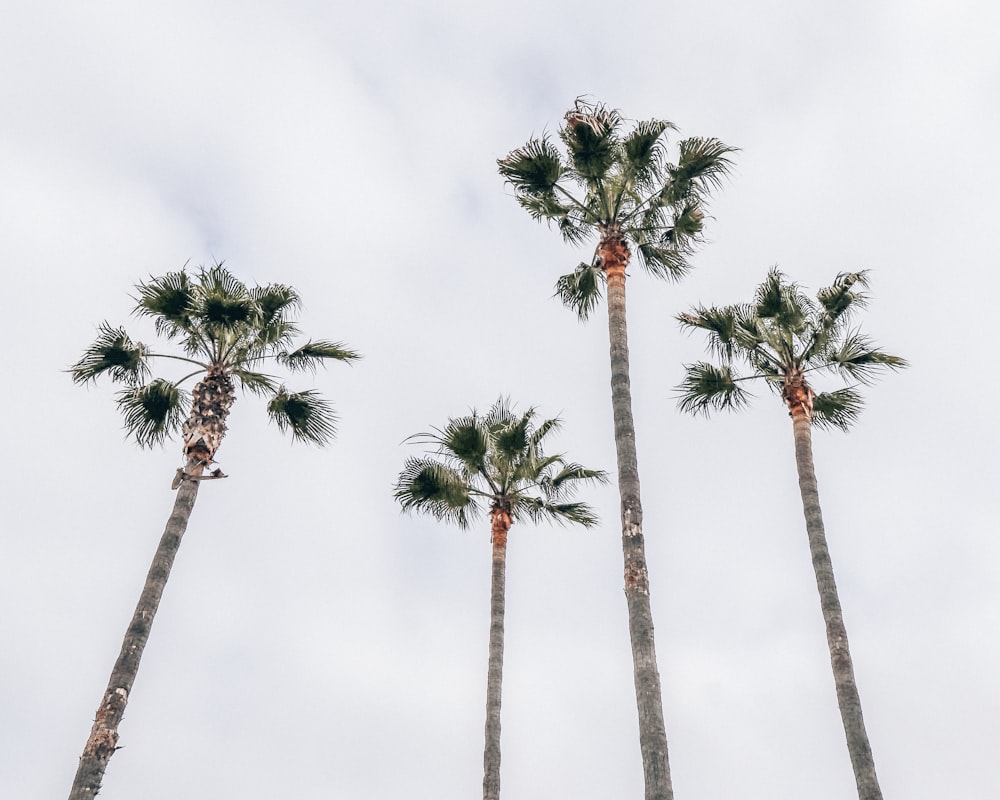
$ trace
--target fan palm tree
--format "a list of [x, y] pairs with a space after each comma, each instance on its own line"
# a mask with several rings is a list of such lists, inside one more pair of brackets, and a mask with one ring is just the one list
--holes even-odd
[[[180, 346], [179, 353], [167, 353], [133, 340], [124, 329], [102, 323], [96, 340], [70, 370], [74, 383], [86, 384], [104, 375], [123, 387], [116, 397], [127, 432], [141, 446], [154, 446], [180, 432], [184, 462], [174, 478], [176, 499], [82, 755], [69, 800], [88, 800], [98, 793], [108, 761], [117, 748], [118, 730], [157, 608], [193, 507], [201, 480], [225, 477], [219, 468], [209, 471], [227, 429], [226, 420], [236, 395], [234, 381], [251, 393], [269, 397], [267, 411], [277, 426], [295, 439], [320, 444], [330, 441], [336, 429], [331, 405], [314, 391], [290, 392], [272, 376], [259, 370], [271, 359], [291, 371], [313, 371], [326, 360], [351, 361], [360, 356], [340, 344], [319, 340], [291, 347], [299, 331], [292, 319], [301, 301], [293, 288], [278, 284], [248, 288], [220, 264], [191, 274], [183, 269], [138, 285], [136, 316], [152, 318], [157, 334]], [[150, 363], [155, 359], [169, 359], [185, 366], [187, 374], [176, 380], [151, 377]], [[186, 381], [199, 378], [190, 395], [181, 387]]]
[[518, 519], [580, 524], [589, 528], [597, 523], [598, 519], [588, 504], [569, 500], [581, 484], [588, 482], [606, 482], [606, 474], [565, 460], [563, 455], [544, 455], [543, 440], [560, 426], [560, 419], [549, 419], [536, 423], [534, 408], [517, 414], [503, 397], [483, 417], [473, 411], [470, 415], [449, 420], [445, 427], [411, 437], [414, 441], [435, 448], [431, 454], [407, 459], [395, 489], [395, 496], [405, 511], [416, 510], [467, 528], [474, 517], [485, 510], [490, 518], [492, 549], [491, 609], [488, 668], [483, 791], [484, 800], [498, 800], [500, 788], [500, 715], [504, 630], [506, 545], [509, 528]]
[[[817, 394], [809, 382], [815, 374], [834, 373], [858, 384], [870, 384], [881, 370], [905, 368], [905, 360], [877, 349], [871, 340], [850, 325], [855, 311], [866, 306], [867, 273], [840, 273], [832, 285], [819, 291], [815, 303], [776, 269], [772, 269], [750, 304], [721, 307], [700, 307], [678, 317], [684, 328], [707, 331], [710, 351], [720, 359], [719, 365], [702, 362], [687, 366], [681, 389], [680, 407], [692, 413], [739, 409], [750, 400], [744, 382], [760, 378], [781, 397], [791, 415], [797, 470], [811, 556], [821, 603], [839, 705], [860, 800], [882, 800], [872, 753], [865, 726], [845, 627], [823, 523], [813, 460], [811, 437], [812, 427], [848, 429], [857, 418], [863, 402], [856, 384]], [[749, 375], [739, 376], [734, 366], [737, 361], [749, 367]]]
[[634, 249], [644, 269], [656, 278], [678, 279], [690, 269], [689, 259], [701, 237], [708, 191], [719, 186], [730, 167], [733, 149], [715, 138], [689, 138], [680, 142], [676, 164], [667, 160], [667, 137], [675, 126], [662, 120], [640, 121], [627, 130], [619, 113], [605, 106], [578, 101], [558, 132], [567, 154], [546, 137], [536, 138], [497, 162], [501, 175], [512, 185], [517, 201], [536, 219], [554, 224], [566, 241], [577, 244], [596, 236], [597, 244], [592, 259], [558, 280], [555, 293], [584, 320], [599, 302], [605, 284], [608, 297], [612, 399], [621, 503], [625, 592], [627, 600], [646, 800], [671, 800], [672, 795], [659, 675], [656, 661], [631, 400], [626, 317], [625, 273]]

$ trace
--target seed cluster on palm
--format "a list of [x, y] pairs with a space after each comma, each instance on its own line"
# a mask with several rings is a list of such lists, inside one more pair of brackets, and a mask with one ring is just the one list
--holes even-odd
[[[843, 273], [813, 301], [776, 269], [772, 269], [750, 303], [720, 307], [700, 307], [677, 317], [684, 329], [706, 331], [709, 351], [719, 360], [688, 365], [680, 390], [679, 406], [694, 414], [720, 410], [736, 410], [746, 405], [751, 397], [746, 387], [750, 381], [761, 380], [782, 399], [792, 420], [796, 465], [812, 560], [825, 624], [837, 696], [860, 800], [881, 800], [882, 796], [862, 712], [844, 621], [822, 518], [812, 452], [811, 427], [848, 429], [860, 412], [863, 400], [856, 384], [870, 384], [881, 371], [905, 368], [906, 360], [878, 349], [869, 338], [852, 326], [855, 313], [866, 305], [868, 280], [866, 272]], [[817, 376], [838, 376], [854, 383], [817, 394], [811, 383]]]
[[708, 196], [728, 174], [734, 149], [715, 138], [687, 138], [678, 143], [676, 161], [669, 161], [668, 136], [676, 127], [663, 120], [640, 121], [630, 125], [611, 107], [579, 101], [566, 115], [559, 134], [565, 153], [547, 137], [535, 138], [498, 161], [499, 172], [513, 188], [516, 200], [536, 219], [553, 225], [568, 243], [578, 244], [595, 237], [597, 241], [593, 257], [557, 280], [556, 295], [583, 320], [597, 307], [606, 286], [608, 298], [612, 400], [620, 492], [625, 593], [627, 601], [646, 800], [670, 800], [673, 796], [651, 610], [631, 396], [625, 292], [626, 273], [633, 251], [645, 271], [657, 278], [678, 279], [691, 269], [690, 259], [701, 239]]
[[[69, 800], [90, 800], [98, 793], [108, 762], [118, 747], [118, 730], [160, 600], [203, 479], [224, 476], [219, 468], [206, 475], [226, 434], [229, 411], [235, 401], [237, 383], [248, 392], [269, 398], [266, 411], [274, 422], [295, 439], [320, 444], [328, 443], [336, 431], [332, 405], [313, 390], [290, 392], [274, 376], [262, 370], [268, 361], [294, 372], [313, 371], [328, 360], [351, 362], [360, 356], [341, 344], [319, 340], [292, 347], [299, 332], [293, 320], [301, 301], [293, 288], [279, 284], [248, 288], [221, 264], [190, 273], [183, 269], [138, 285], [135, 315], [152, 319], [157, 335], [179, 346], [179, 353], [155, 349], [131, 338], [124, 328], [101, 324], [96, 340], [70, 370], [73, 381], [84, 385], [105, 376], [123, 387], [116, 397], [128, 433], [140, 446], [153, 446], [180, 434], [184, 462], [175, 479], [176, 499], [82, 755]], [[152, 378], [151, 363], [160, 359], [182, 365], [184, 374], [176, 379]], [[197, 382], [189, 394], [182, 385], [195, 378]]]
[[467, 416], [450, 419], [444, 427], [410, 437], [413, 442], [433, 448], [428, 455], [407, 458], [395, 488], [395, 496], [404, 510], [430, 514], [437, 519], [468, 527], [474, 518], [486, 512], [490, 519], [492, 548], [491, 615], [485, 734], [483, 800], [498, 800], [500, 789], [500, 713], [504, 633], [506, 549], [509, 529], [517, 521], [568, 523], [592, 527], [599, 519], [588, 504], [571, 499], [579, 488], [590, 482], [606, 483], [607, 473], [567, 461], [562, 454], [545, 455], [545, 439], [562, 425], [558, 419], [537, 420], [534, 408], [518, 414], [505, 398], [500, 398], [484, 416], [473, 411]]

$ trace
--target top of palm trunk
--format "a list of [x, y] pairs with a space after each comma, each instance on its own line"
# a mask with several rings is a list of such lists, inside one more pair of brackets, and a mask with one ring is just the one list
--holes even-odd
[[668, 160], [668, 135], [677, 129], [671, 123], [657, 119], [627, 123], [616, 109], [578, 99], [566, 116], [558, 134], [565, 150], [561, 150], [546, 136], [535, 138], [498, 161], [500, 173], [514, 189], [516, 199], [534, 218], [554, 225], [568, 242], [579, 243], [596, 236], [598, 243], [591, 261], [559, 279], [556, 288], [561, 300], [584, 320], [601, 299], [601, 283], [608, 269], [624, 269], [634, 251], [643, 267], [655, 277], [677, 279], [691, 269], [688, 259], [701, 239], [705, 207], [710, 191], [719, 186], [731, 167], [730, 154], [736, 150], [714, 138], [692, 137], [678, 142], [676, 161]]
[[[820, 427], [848, 429], [862, 410], [863, 400], [857, 384], [870, 384], [884, 369], [897, 370], [909, 366], [904, 359], [879, 350], [869, 338], [851, 326], [855, 312], [867, 305], [868, 272], [840, 273], [832, 285], [819, 291], [814, 302], [775, 268], [771, 270], [750, 303], [718, 307], [700, 306], [677, 317], [682, 326], [690, 330], [698, 329], [708, 332], [708, 350], [720, 359], [719, 365], [703, 362], [686, 366], [686, 376], [680, 387], [680, 407], [687, 412], [707, 414], [710, 410], [737, 410], [748, 403], [750, 396], [744, 386], [750, 380], [761, 379], [780, 396], [793, 417], [804, 417]], [[835, 390], [815, 393], [808, 376], [835, 374], [854, 383]], [[749, 366], [749, 374], [741, 375], [736, 368], [737, 363]]]
[[[266, 362], [273, 362], [292, 372], [312, 371], [329, 360], [351, 362], [361, 356], [339, 343], [314, 339], [293, 347], [299, 332], [293, 318], [301, 302], [295, 289], [281, 284], [247, 287], [221, 264], [189, 272], [185, 269], [138, 284], [135, 316], [152, 318], [156, 333], [175, 350], [155, 348], [132, 339], [124, 328], [101, 323], [97, 339], [70, 370], [74, 382], [85, 384], [105, 375], [123, 387], [116, 396], [128, 433], [141, 446], [157, 445], [182, 432], [184, 456], [206, 465], [212, 462], [225, 432], [225, 419], [235, 398], [235, 380], [245, 391], [268, 398], [267, 412], [274, 423], [297, 439], [324, 445], [334, 436], [336, 418], [329, 402], [313, 391], [290, 392], [271, 374], [261, 371]], [[152, 377], [151, 364], [155, 358], [181, 364], [183, 375], [177, 378]], [[181, 387], [191, 379], [199, 379], [190, 394]]]

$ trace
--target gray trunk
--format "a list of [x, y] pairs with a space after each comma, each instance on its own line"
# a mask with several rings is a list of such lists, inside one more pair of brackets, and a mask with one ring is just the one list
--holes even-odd
[[[131, 622], [125, 634], [121, 651], [112, 671], [109, 683], [96, 714], [91, 733], [86, 743], [68, 800], [92, 800], [98, 793], [108, 762], [117, 748], [118, 731], [160, 600], [198, 493], [199, 482], [185, 479], [178, 488], [174, 506], [155, 554]], [[186, 470], [191, 474], [200, 474], [202, 467], [200, 460], [190, 459]]]
[[847, 636], [823, 524], [811, 446], [811, 422], [804, 409], [798, 412], [793, 408], [793, 427], [796, 463], [810, 549], [826, 630], [837, 696], [858, 791], [859, 800], [882, 800], [871, 749], [863, 718]]
[[498, 526], [494, 525], [492, 556], [491, 599], [491, 613], [489, 645], [487, 699], [487, 711], [485, 729], [484, 773], [483, 788], [484, 800], [498, 800], [500, 792], [500, 732], [501, 691], [504, 641], [506, 532], [497, 530]]
[[630, 388], [626, 317], [625, 279], [623, 269], [607, 271], [612, 398], [621, 507], [625, 586], [634, 669], [634, 678], [639, 722], [640, 742], [644, 773], [646, 800], [672, 800], [673, 796], [663, 713], [660, 680], [657, 666], [642, 525], [642, 512]]

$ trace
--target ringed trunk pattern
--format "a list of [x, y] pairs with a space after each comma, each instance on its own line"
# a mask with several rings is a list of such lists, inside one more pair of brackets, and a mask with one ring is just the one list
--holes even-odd
[[219, 370], [207, 375], [194, 389], [191, 413], [183, 426], [186, 479], [180, 483], [173, 508], [156, 551], [131, 621], [126, 631], [121, 650], [98, 709], [72, 785], [69, 800], [92, 800], [98, 793], [110, 758], [118, 748], [118, 731], [161, 598], [193, 508], [204, 468], [212, 462], [226, 429], [225, 420], [235, 398], [231, 379]]
[[796, 464], [811, 556], [825, 624], [838, 702], [860, 800], [882, 800], [871, 748], [865, 726], [840, 602], [825, 534], [814, 467], [811, 442], [812, 404], [814, 394], [800, 372], [787, 375], [782, 395], [792, 417]]
[[511, 514], [503, 509], [495, 509], [491, 514], [492, 533], [491, 617], [489, 643], [487, 705], [485, 736], [483, 793], [484, 800], [498, 800], [500, 792], [500, 738], [501, 728], [500, 721], [504, 634], [505, 592], [505, 566], [507, 535], [512, 522]]
[[642, 523], [642, 512], [630, 388], [626, 312], [625, 271], [630, 255], [628, 244], [618, 231], [606, 231], [600, 245], [601, 263], [607, 280], [612, 397], [621, 509], [625, 591], [627, 601], [646, 800], [672, 800], [673, 796], [662, 704], [661, 685], [657, 666]]

